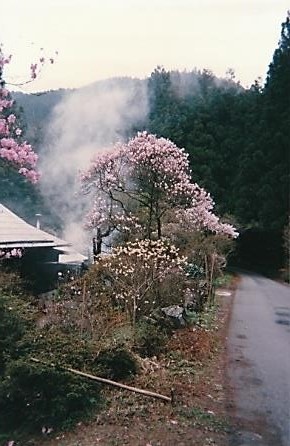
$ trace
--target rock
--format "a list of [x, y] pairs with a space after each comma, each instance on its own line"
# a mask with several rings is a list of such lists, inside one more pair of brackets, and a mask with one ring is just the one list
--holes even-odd
[[180, 306], [176, 305], [175, 305], [167, 307], [161, 308], [162, 313], [174, 323], [175, 328], [182, 328], [186, 326], [186, 322], [183, 316], [184, 316], [184, 308]]

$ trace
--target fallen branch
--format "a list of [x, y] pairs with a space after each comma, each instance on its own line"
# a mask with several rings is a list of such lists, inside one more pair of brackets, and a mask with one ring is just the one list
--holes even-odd
[[[59, 366], [64, 370], [86, 378], [106, 384], [121, 388], [137, 393], [147, 396], [164, 400], [164, 401], [173, 402], [173, 398], [153, 392], [133, 387], [117, 382], [90, 374], [68, 367]], [[31, 361], [53, 367], [56, 367], [56, 365], [52, 363], [48, 363], [35, 358], [30, 357]]]

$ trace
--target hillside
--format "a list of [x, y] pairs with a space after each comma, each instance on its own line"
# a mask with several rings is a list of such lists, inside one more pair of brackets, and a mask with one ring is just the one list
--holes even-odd
[[37, 147], [43, 138], [43, 133], [46, 121], [50, 119], [50, 115], [53, 109], [63, 98], [71, 90], [59, 89], [61, 90], [56, 90], [33, 94], [27, 94], [20, 92], [13, 92], [12, 95], [13, 99], [15, 100], [23, 115], [23, 119], [26, 125], [26, 136], [28, 140], [33, 142]]

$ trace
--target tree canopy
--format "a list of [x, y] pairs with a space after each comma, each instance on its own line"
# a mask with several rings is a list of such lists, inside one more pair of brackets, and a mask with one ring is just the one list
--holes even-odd
[[187, 73], [169, 72], [159, 67], [152, 74], [148, 82], [151, 100], [151, 105], [147, 127], [149, 131], [170, 139], [189, 153], [190, 166], [193, 172], [193, 180], [210, 191], [218, 206], [218, 211], [234, 216], [243, 227], [258, 227], [262, 229], [282, 231], [287, 222], [289, 207], [288, 199], [289, 191], [290, 83], [289, 14], [282, 25], [281, 38], [270, 65], [264, 87], [257, 81], [247, 90], [234, 81], [232, 76], [228, 79], [220, 80], [208, 71]]
[[179, 221], [181, 225], [186, 219], [190, 220], [192, 229], [197, 230], [209, 230], [215, 233], [224, 233], [233, 237], [237, 236], [233, 227], [223, 224], [213, 212], [214, 203], [209, 194], [195, 183], [191, 182], [191, 173], [189, 169], [188, 155], [168, 139], [160, 138], [146, 132], [142, 132], [125, 144], [116, 144], [111, 151], [97, 155], [90, 168], [82, 177], [85, 192], [93, 191], [94, 205], [89, 218], [91, 226], [98, 228], [100, 237], [109, 235], [114, 231], [131, 232], [143, 238], [151, 239], [155, 238], [160, 239], [163, 234], [163, 226], [170, 221]]

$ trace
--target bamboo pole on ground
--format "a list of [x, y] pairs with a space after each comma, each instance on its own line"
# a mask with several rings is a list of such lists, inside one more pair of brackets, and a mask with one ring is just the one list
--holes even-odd
[[[173, 395], [170, 397], [150, 391], [145, 390], [138, 388], [130, 386], [117, 382], [90, 374], [68, 367], [60, 366], [63, 370], [68, 371], [74, 374], [105, 384], [110, 385], [128, 390], [137, 393], [147, 396], [163, 400], [169, 402], [173, 403]], [[56, 365], [52, 363], [48, 363], [44, 361], [31, 357], [31, 361], [53, 367], [56, 367]]]

